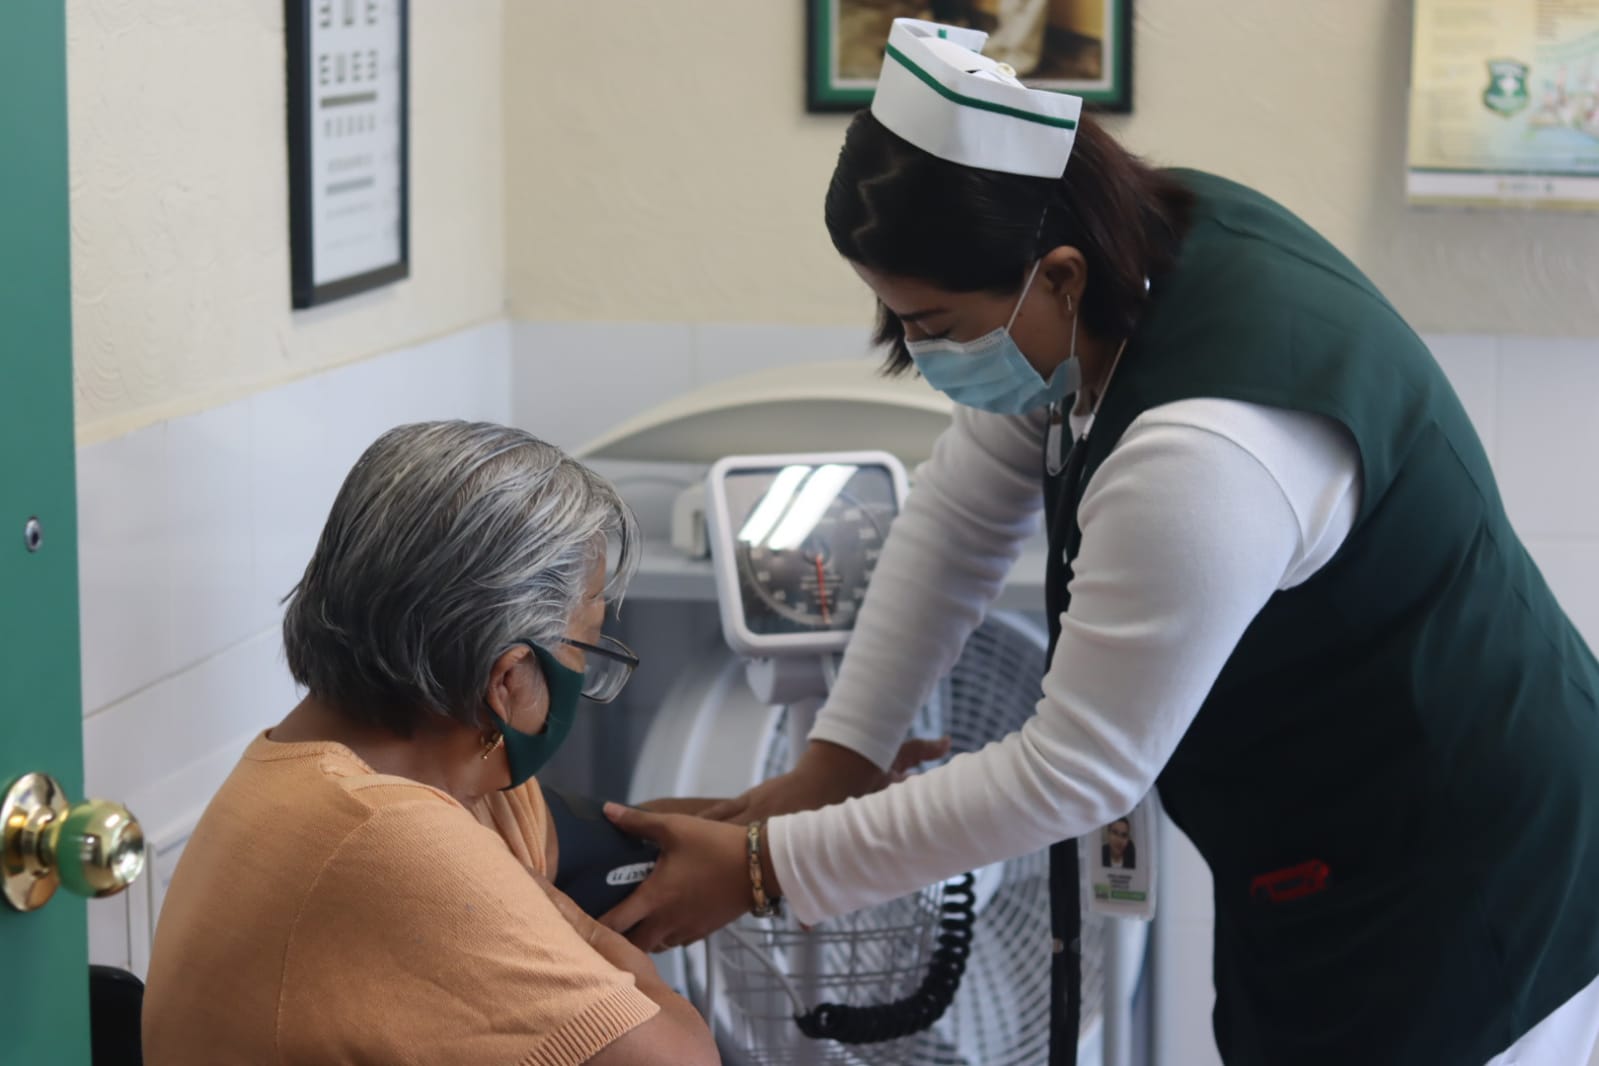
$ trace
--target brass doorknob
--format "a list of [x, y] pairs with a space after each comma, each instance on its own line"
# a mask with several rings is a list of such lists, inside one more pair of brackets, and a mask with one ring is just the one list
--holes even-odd
[[122, 891], [142, 873], [145, 860], [144, 836], [137, 820], [120, 804], [95, 799], [70, 806], [59, 783], [45, 774], [26, 774], [14, 781], [0, 798], [0, 878], [6, 903], [17, 910], [30, 911], [46, 904], [59, 886], [81, 896], [104, 897]]

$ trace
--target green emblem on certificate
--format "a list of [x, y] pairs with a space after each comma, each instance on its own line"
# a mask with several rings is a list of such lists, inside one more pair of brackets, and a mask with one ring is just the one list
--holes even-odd
[[1490, 84], [1483, 94], [1483, 103], [1489, 109], [1503, 116], [1509, 117], [1526, 108], [1531, 101], [1527, 83], [1529, 68], [1526, 64], [1511, 60], [1493, 60], [1488, 63], [1490, 74]]

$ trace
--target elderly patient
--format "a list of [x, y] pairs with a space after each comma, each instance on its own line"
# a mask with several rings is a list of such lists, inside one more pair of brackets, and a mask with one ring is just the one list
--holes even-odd
[[550, 1066], [714, 1063], [712, 1038], [692, 1008], [663, 984], [646, 955], [588, 918], [550, 885], [556, 844], [534, 773], [562, 742], [581, 698], [614, 697], [637, 660], [600, 632], [607, 597], [619, 594], [636, 561], [637, 531], [625, 506], [605, 480], [523, 431], [488, 424], [432, 423], [399, 427], [373, 443], [346, 478], [307, 570], [288, 601], [283, 636], [289, 668], [308, 694], [279, 724], [255, 739], [200, 821], [171, 882], [155, 939], [145, 1007], [145, 1057], [159, 1066], [218, 1063]]

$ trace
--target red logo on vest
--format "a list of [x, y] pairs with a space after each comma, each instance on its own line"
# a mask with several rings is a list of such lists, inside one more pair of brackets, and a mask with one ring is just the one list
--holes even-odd
[[1259, 902], [1278, 904], [1301, 898], [1325, 890], [1331, 870], [1326, 863], [1319, 860], [1311, 860], [1300, 864], [1257, 876], [1251, 882], [1250, 891], [1251, 897]]

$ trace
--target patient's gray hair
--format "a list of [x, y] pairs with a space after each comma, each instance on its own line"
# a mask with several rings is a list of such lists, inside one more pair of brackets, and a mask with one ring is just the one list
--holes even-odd
[[609, 483], [556, 448], [519, 429], [458, 421], [403, 425], [384, 434], [364, 452], [341, 487], [305, 574], [288, 597], [283, 629], [287, 661], [295, 680], [345, 714], [408, 735], [431, 714], [478, 726], [493, 661], [523, 638], [551, 647], [565, 632], [597, 564], [604, 565], [608, 548], [615, 558], [607, 579], [606, 598], [618, 598], [637, 566], [639, 535], [634, 517]]

